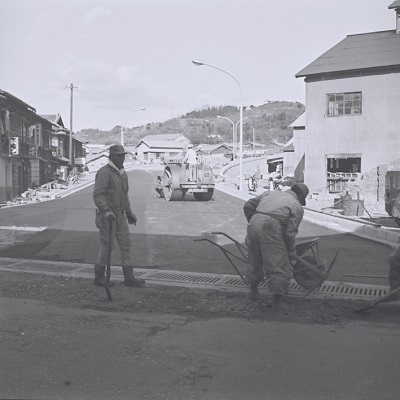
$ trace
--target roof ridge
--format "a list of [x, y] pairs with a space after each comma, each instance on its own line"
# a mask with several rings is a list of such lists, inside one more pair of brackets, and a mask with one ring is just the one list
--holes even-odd
[[391, 30], [386, 30], [371, 32], [360, 33], [350, 34], [346, 35], [346, 37], [352, 36], [356, 36], [367, 35], [381, 33], [394, 32], [395, 34], [396, 30], [394, 29], [389, 29]]

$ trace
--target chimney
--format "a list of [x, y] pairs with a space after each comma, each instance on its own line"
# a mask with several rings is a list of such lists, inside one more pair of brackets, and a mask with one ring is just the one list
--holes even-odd
[[391, 9], [395, 9], [396, 13], [396, 34], [400, 35], [400, 0], [396, 0], [387, 8]]

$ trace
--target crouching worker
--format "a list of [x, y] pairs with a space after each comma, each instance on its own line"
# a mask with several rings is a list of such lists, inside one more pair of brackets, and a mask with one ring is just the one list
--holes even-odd
[[258, 298], [258, 285], [266, 278], [269, 289], [273, 296], [272, 305], [273, 309], [279, 310], [284, 296], [288, 293], [290, 280], [292, 276], [292, 268], [290, 261], [296, 261], [295, 238], [304, 214], [303, 207], [306, 203], [306, 198], [309, 192], [308, 188], [304, 183], [293, 184], [290, 190], [284, 191], [267, 191], [260, 195], [247, 201], [244, 205], [244, 213], [248, 222], [246, 241], [248, 249], [248, 259], [249, 267], [245, 277], [251, 288], [250, 298], [254, 300]]
[[[388, 256], [389, 272], [389, 280], [390, 292], [400, 288], [400, 245]], [[391, 212], [391, 216], [395, 218], [397, 223], [400, 228], [400, 193], [395, 200]], [[400, 299], [400, 294], [398, 290], [397, 292], [387, 298], [386, 301], [396, 301]]]
[[[108, 249], [112, 250], [114, 246], [114, 240], [116, 239], [118, 243], [120, 251], [125, 285], [139, 287], [145, 283], [145, 280], [136, 278], [133, 273], [133, 269], [131, 257], [131, 248], [128, 223], [136, 225], [137, 219], [131, 208], [128, 193], [129, 190], [127, 174], [123, 167], [126, 153], [123, 146], [119, 145], [114, 145], [109, 148], [109, 157], [108, 164], [99, 169], [96, 174], [93, 195], [94, 202], [97, 208], [96, 215], [96, 225], [99, 229], [100, 233], [100, 249], [95, 267], [95, 285], [101, 286], [105, 286], [106, 282], [105, 272], [107, 261]], [[109, 235], [110, 223], [112, 231], [111, 233], [112, 243], [109, 244]], [[114, 286], [111, 281], [108, 286]]]

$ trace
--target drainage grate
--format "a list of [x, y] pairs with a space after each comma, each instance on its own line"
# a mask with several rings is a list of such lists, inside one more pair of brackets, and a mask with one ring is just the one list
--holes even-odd
[[[166, 282], [181, 285], [202, 285], [205, 287], [219, 287], [242, 288], [247, 289], [246, 284], [237, 276], [200, 273], [188, 273], [188, 272], [152, 270], [136, 268], [134, 269], [135, 276], [139, 276], [147, 280], [160, 283]], [[325, 296], [348, 298], [377, 298], [386, 294], [388, 290], [386, 287], [380, 286], [350, 283], [328, 282], [322, 283], [321, 287], [314, 291], [313, 295], [327, 297]], [[293, 295], [297, 295], [304, 296], [308, 291], [300, 286], [296, 281], [292, 279], [289, 286], [289, 292]], [[112, 275], [122, 275], [122, 268], [112, 267], [111, 270]], [[92, 273], [92, 269], [84, 268], [79, 270], [80, 273]], [[268, 289], [268, 282], [264, 282], [259, 285], [260, 289]]]
[[[239, 278], [228, 278], [224, 280], [224, 284], [227, 285], [237, 286], [242, 287], [246, 287], [246, 286], [243, 281]], [[260, 287], [263, 287], [261, 286], [265, 284], [261, 284]]]
[[215, 284], [220, 283], [221, 279], [220, 277], [209, 276], [205, 275], [179, 274], [171, 272], [166, 273], [162, 272], [155, 272], [147, 275], [147, 279], [160, 280], [165, 280], [185, 282], [189, 282], [209, 284]]
[[[135, 276], [143, 278], [154, 284], [166, 284], [179, 286], [211, 288], [240, 289], [248, 290], [247, 287], [240, 277], [236, 275], [223, 275], [204, 273], [195, 273], [166, 270], [137, 268], [135, 267], [134, 272]], [[78, 277], [92, 277], [93, 273], [93, 266], [86, 264], [65, 263], [61, 262], [32, 261], [9, 259], [4, 258], [0, 260], [0, 271], [14, 271]], [[313, 296], [323, 297], [346, 298], [366, 298], [375, 299], [385, 295], [388, 291], [387, 287], [383, 286], [338, 282], [327, 282], [322, 283], [321, 287], [313, 292]], [[300, 286], [297, 282], [292, 279], [289, 286], [289, 291], [291, 295], [304, 296], [308, 291]], [[111, 267], [111, 274], [117, 279], [123, 276], [122, 267]], [[268, 290], [266, 281], [259, 285], [260, 290]]]

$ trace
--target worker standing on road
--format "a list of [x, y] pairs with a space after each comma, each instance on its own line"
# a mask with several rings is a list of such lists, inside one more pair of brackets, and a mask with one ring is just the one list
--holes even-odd
[[245, 277], [251, 288], [250, 299], [258, 299], [258, 284], [266, 278], [268, 283], [268, 287], [273, 296], [272, 307], [280, 310], [283, 297], [288, 293], [289, 284], [292, 273], [292, 267], [289, 261], [294, 261], [296, 253], [295, 244], [295, 238], [304, 214], [303, 207], [306, 203], [306, 198], [309, 192], [308, 188], [304, 183], [293, 184], [290, 190], [284, 191], [267, 191], [260, 195], [247, 201], [244, 205], [244, 212], [248, 223], [246, 241], [248, 249], [248, 262], [250, 266]]
[[195, 182], [197, 177], [196, 176], [197, 155], [196, 151], [192, 148], [189, 148], [186, 153], [183, 159], [183, 163], [187, 163], [188, 165], [189, 175], [188, 179], [189, 181], [193, 181]]
[[[108, 164], [99, 169], [96, 174], [93, 195], [94, 202], [97, 208], [96, 213], [96, 225], [100, 231], [100, 249], [97, 262], [95, 266], [95, 284], [99, 286], [105, 286], [106, 282], [105, 273], [109, 244], [112, 252], [115, 237], [117, 241], [120, 249], [125, 285], [139, 287], [143, 285], [146, 281], [134, 277], [131, 256], [131, 249], [129, 228], [127, 223], [136, 225], [137, 220], [136, 215], [132, 212], [128, 195], [129, 188], [127, 174], [123, 167], [126, 153], [122, 145], [114, 145], [109, 148], [109, 159]], [[112, 243], [109, 243], [109, 229], [112, 229]]]

